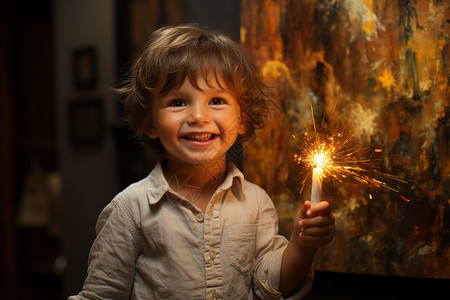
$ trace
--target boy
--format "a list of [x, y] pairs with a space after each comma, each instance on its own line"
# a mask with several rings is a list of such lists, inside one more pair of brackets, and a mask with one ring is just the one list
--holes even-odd
[[132, 128], [145, 144], [165, 154], [146, 179], [132, 185], [116, 196], [100, 215], [96, 227], [97, 237], [90, 252], [88, 275], [82, 291], [69, 299], [277, 299], [283, 297], [301, 298], [309, 291], [312, 281], [312, 263], [316, 250], [330, 241], [334, 233], [334, 221], [328, 202], [322, 202], [312, 208], [307, 200], [295, 220], [293, 233], [289, 241], [278, 235], [277, 215], [271, 200], [261, 188], [245, 180], [243, 175], [233, 164], [226, 161], [226, 153], [238, 137], [246, 138], [255, 134], [255, 130], [262, 127], [272, 105], [269, 91], [254, 66], [238, 45], [224, 35], [191, 25], [163, 27], [153, 33], [143, 52], [132, 68], [130, 81], [120, 91], [124, 96]]

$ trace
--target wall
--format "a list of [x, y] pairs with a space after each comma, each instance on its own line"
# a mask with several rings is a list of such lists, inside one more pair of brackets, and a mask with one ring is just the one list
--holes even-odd
[[[63, 252], [67, 260], [67, 266], [63, 283], [64, 297], [69, 293], [79, 292], [86, 274], [88, 252], [94, 238], [94, 230], [95, 222], [101, 210], [111, 199], [117, 191], [117, 175], [112, 137], [109, 130], [104, 131], [105, 136], [100, 144], [86, 147], [74, 147], [68, 137], [67, 108], [69, 101], [76, 99], [96, 97], [102, 99], [104, 110], [104, 119], [106, 124], [111, 124], [115, 118], [115, 111], [114, 96], [109, 92], [115, 73], [115, 35], [114, 10], [115, 0], [78, 0], [74, 1], [66, 0], [54, 1], [55, 42], [56, 64], [56, 94], [58, 114], [59, 164], [63, 179], [62, 215], [64, 231], [63, 245]], [[72, 75], [72, 51], [92, 45], [97, 50], [97, 84], [93, 89], [80, 91], [74, 85]]]
[[240, 21], [241, 1], [239, 0], [215, 1], [207, 0], [191, 0], [187, 2], [187, 22], [207, 24], [213, 28], [227, 33], [237, 41], [239, 41], [240, 29]]

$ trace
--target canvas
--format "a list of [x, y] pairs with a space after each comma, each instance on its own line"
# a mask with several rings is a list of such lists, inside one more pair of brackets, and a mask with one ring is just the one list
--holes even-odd
[[[311, 180], [306, 166], [295, 163], [293, 156], [301, 150], [304, 133], [314, 133], [313, 115], [317, 131], [348, 135], [348, 144], [368, 159], [370, 178], [381, 176], [380, 183], [392, 188], [383, 188], [347, 177], [338, 180], [328, 177], [323, 182], [324, 199], [329, 201], [336, 219], [336, 233], [333, 242], [319, 251], [315, 265], [318, 270], [342, 272], [440, 278], [450, 278], [450, 196], [450, 121], [449, 95], [450, 67], [450, 3], [442, 0], [336, 0], [330, 1], [312, 0], [298, 1], [242, 0], [241, 39], [243, 46], [259, 65], [266, 81], [276, 88], [275, 99], [279, 108], [269, 125], [259, 136], [244, 147], [244, 171], [247, 177], [267, 190], [274, 202], [280, 216], [280, 232], [289, 236], [294, 215], [305, 199], [309, 199]], [[382, 174], [392, 175], [401, 180], [392, 179]]]

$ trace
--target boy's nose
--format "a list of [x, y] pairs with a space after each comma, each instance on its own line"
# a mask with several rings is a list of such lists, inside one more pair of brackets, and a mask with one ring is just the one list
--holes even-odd
[[211, 117], [210, 112], [207, 106], [198, 103], [191, 106], [188, 118], [188, 123], [193, 124], [199, 124], [208, 123], [211, 121]]

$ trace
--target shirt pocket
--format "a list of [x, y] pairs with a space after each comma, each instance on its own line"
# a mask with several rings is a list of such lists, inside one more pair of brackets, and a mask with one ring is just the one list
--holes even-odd
[[241, 224], [239, 225], [231, 225], [227, 228], [228, 236], [228, 245], [230, 256], [230, 265], [234, 268], [245, 277], [252, 273], [255, 262], [255, 254], [256, 224]]

